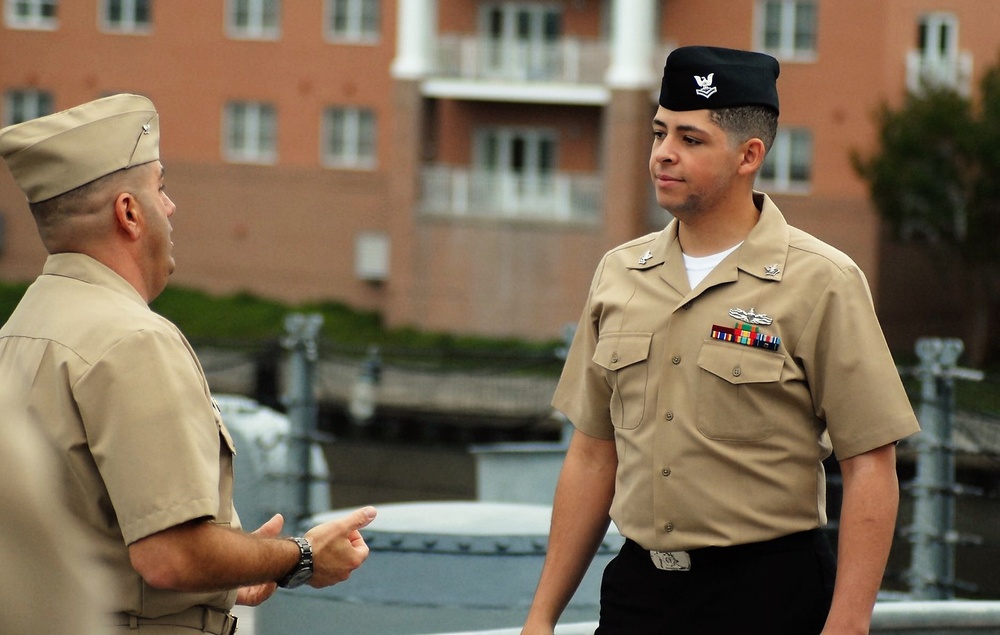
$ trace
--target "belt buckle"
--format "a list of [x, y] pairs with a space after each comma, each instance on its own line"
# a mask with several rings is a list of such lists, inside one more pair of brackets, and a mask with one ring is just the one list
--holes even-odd
[[667, 571], [690, 571], [691, 567], [691, 561], [690, 554], [685, 551], [666, 552], [658, 551], [650, 551], [650, 557], [655, 567], [660, 570]]
[[230, 612], [210, 607], [203, 607], [202, 630], [207, 633], [217, 633], [220, 635], [234, 635], [238, 629], [238, 618]]
[[234, 635], [238, 630], [238, 618], [230, 613], [226, 615], [223, 627], [223, 635]]

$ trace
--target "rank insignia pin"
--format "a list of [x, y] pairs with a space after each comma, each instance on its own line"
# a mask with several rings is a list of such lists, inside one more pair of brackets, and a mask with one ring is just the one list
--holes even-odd
[[777, 264], [770, 265], [766, 265], [764, 269], [767, 276], [775, 276], [779, 274], [781, 270]]
[[142, 127], [142, 134], [145, 135], [151, 134], [150, 133], [151, 128], [149, 124], [143, 124]]
[[652, 259], [653, 255], [652, 255], [651, 251], [647, 250], [638, 260], [639, 265], [645, 265], [648, 261]]

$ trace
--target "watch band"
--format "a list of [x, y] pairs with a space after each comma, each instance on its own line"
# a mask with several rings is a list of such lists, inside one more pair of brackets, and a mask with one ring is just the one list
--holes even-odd
[[300, 558], [296, 564], [284, 577], [277, 581], [278, 586], [285, 588], [295, 588], [302, 585], [312, 577], [313, 571], [313, 555], [312, 546], [306, 538], [302, 537], [292, 537], [287, 540], [295, 542], [300, 551]]

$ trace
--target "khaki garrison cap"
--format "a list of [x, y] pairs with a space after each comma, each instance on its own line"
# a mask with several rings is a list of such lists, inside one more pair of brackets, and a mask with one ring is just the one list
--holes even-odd
[[158, 116], [151, 101], [139, 95], [120, 94], [89, 102], [71, 109], [3, 128], [0, 132], [0, 152], [18, 185], [25, 193], [30, 204], [53, 198], [118, 170], [154, 161], [159, 159], [159, 139]]

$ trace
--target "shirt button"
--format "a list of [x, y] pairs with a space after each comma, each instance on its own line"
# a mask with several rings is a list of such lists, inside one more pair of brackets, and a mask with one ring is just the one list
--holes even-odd
[[666, 467], [661, 470], [661, 472], [664, 477], [668, 477], [671, 473], [671, 469], [667, 467]]
[[735, 367], [732, 372], [733, 376], [738, 378], [741, 374], [741, 368], [739, 367]]
[[674, 417], [674, 415], [671, 411], [667, 411], [664, 416], [667, 421], [672, 421]]
[[618, 361], [618, 357], [617, 353], [614, 353], [611, 358], [611, 362], [613, 363], [617, 363]]
[[681, 362], [681, 358], [679, 355], [675, 355], [672, 359], [672, 364], [677, 365]]
[[672, 522], [667, 522], [664, 526], [664, 530], [667, 532], [671, 532], [674, 530], [674, 526]]

